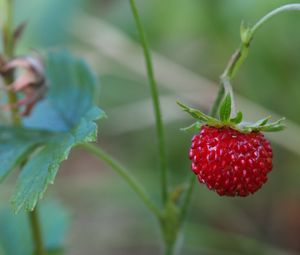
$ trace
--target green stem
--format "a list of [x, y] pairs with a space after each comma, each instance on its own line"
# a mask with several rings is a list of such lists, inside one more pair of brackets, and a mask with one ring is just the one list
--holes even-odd
[[284, 5], [270, 12], [263, 17], [252, 27], [251, 32], [253, 36], [257, 30], [265, 23], [273, 17], [281, 13], [287, 12], [290, 11], [300, 11], [300, 4], [286, 4], [288, 5]]
[[139, 14], [138, 10], [136, 6], [135, 0], [130, 0], [130, 3], [132, 11], [143, 49], [149, 81], [154, 111], [156, 122], [156, 129], [158, 141], [158, 145], [160, 162], [161, 180], [162, 190], [162, 199], [164, 203], [167, 201], [168, 191], [168, 169], [167, 165], [165, 144], [164, 131], [161, 113], [159, 98], [156, 80], [155, 81], [154, 70], [152, 60], [145, 34]]
[[165, 250], [164, 255], [173, 255], [174, 253], [174, 244], [170, 245], [167, 245], [165, 248]]
[[44, 248], [44, 246], [42, 236], [40, 225], [38, 212], [36, 207], [36, 209], [33, 211], [28, 213], [28, 215], [32, 231], [32, 234], [35, 245], [35, 255], [46, 255]]
[[193, 192], [195, 184], [197, 179], [194, 174], [192, 174], [185, 197], [181, 208], [180, 219], [179, 221], [181, 226], [187, 215], [189, 206], [191, 201], [191, 199]]
[[215, 100], [211, 109], [211, 116], [216, 118], [218, 113], [219, 108], [225, 93], [225, 91], [224, 86], [220, 86], [217, 96]]
[[258, 30], [260, 28], [268, 21], [275, 16], [282, 13], [290, 11], [300, 11], [300, 4], [289, 4], [280, 7], [268, 13], [257, 22], [255, 24], [252, 28], [242, 26], [241, 31], [241, 45], [232, 56], [225, 70], [220, 79], [220, 86], [219, 90], [218, 95], [212, 107], [211, 114], [214, 118], [217, 114], [217, 112], [224, 96], [226, 92], [224, 86], [226, 83], [230, 85], [231, 80], [233, 79], [242, 65], [245, 61], [248, 55], [250, 46], [255, 34]]
[[[6, 0], [6, 15], [7, 15], [5, 23], [3, 27], [3, 45], [4, 49], [3, 49], [5, 56], [9, 59], [14, 56], [13, 37], [13, 0]], [[42, 236], [41, 229], [38, 217], [38, 211], [33, 211], [28, 213], [32, 234], [33, 240], [35, 245], [36, 255], [46, 255], [44, 248]], [[11, 108], [11, 120], [14, 126], [22, 126], [21, 116], [20, 118], [19, 112], [17, 108]], [[17, 101], [17, 95], [12, 91], [8, 91], [7, 96], [8, 94], [8, 103], [14, 106]], [[4, 76], [5, 84], [8, 85], [12, 83], [14, 79], [13, 71]]]
[[160, 210], [157, 207], [151, 200], [145, 190], [126, 168], [124, 167], [103, 150], [100, 148], [92, 144], [83, 144], [82, 147], [88, 151], [96, 156], [103, 161], [108, 165], [118, 174], [123, 178], [132, 189], [140, 198], [148, 208], [151, 212], [159, 218], [160, 218], [161, 214]]
[[13, 0], [6, 0], [6, 19], [5, 23], [3, 27], [3, 38], [4, 42], [3, 43], [4, 51], [7, 57], [12, 57], [13, 55]]
[[[6, 20], [3, 27], [3, 44], [5, 56], [8, 58], [12, 58], [14, 54], [13, 43], [13, 1], [11, 0], [7, 0], [6, 3]], [[13, 108], [11, 111], [11, 117], [13, 124], [17, 125], [21, 125], [21, 119], [19, 115], [18, 110], [17, 108]], [[17, 101], [17, 96], [14, 92], [10, 91], [9, 90], [7, 94], [8, 96], [8, 101], [10, 105], [14, 105]], [[5, 84], [8, 85], [12, 83], [13, 79], [13, 74], [11, 71], [9, 74], [5, 75], [4, 80], [5, 80]]]

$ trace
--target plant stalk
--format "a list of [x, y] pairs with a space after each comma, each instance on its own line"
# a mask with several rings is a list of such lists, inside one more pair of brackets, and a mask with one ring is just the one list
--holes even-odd
[[161, 214], [160, 210], [157, 207], [151, 200], [148, 195], [144, 189], [134, 177], [133, 177], [129, 171], [118, 162], [114, 159], [102, 149], [92, 144], [82, 144], [81, 147], [82, 147], [103, 161], [108, 165], [118, 174], [123, 178], [132, 189], [140, 198], [143, 202], [153, 214], [157, 216], [157, 218], [160, 218]]
[[242, 23], [241, 32], [241, 43], [239, 47], [232, 56], [225, 70], [221, 76], [220, 81], [220, 86], [218, 94], [216, 99], [212, 107], [211, 114], [215, 118], [223, 98], [226, 92], [225, 84], [229, 84], [229, 90], [232, 90], [230, 82], [235, 76], [245, 61], [248, 55], [250, 46], [256, 32], [267, 22], [272, 18], [282, 13], [292, 11], [300, 11], [300, 4], [288, 4], [280, 7], [268, 13], [256, 22], [253, 27], [244, 27]]
[[35, 210], [29, 213], [28, 214], [29, 219], [32, 231], [33, 240], [35, 245], [35, 254], [38, 255], [46, 255], [46, 253], [44, 249], [44, 245], [43, 241], [42, 236], [40, 225], [38, 212], [36, 207], [36, 209]]
[[165, 248], [165, 250], [164, 255], [173, 255], [174, 253], [174, 244], [170, 245], [167, 245]]
[[135, 0], [130, 0], [130, 4], [136, 25], [139, 34], [140, 40], [144, 53], [145, 60], [146, 66], [150, 87], [153, 105], [156, 122], [156, 130], [158, 142], [159, 157], [160, 165], [161, 176], [162, 196], [162, 200], [165, 205], [168, 197], [168, 169], [166, 155], [165, 141], [164, 128], [163, 126], [161, 110], [157, 85], [155, 78], [153, 65], [149, 47], [147, 42], [145, 33], [138, 10], [136, 4]]
[[[13, 37], [13, 0], [6, 0], [6, 20], [3, 27], [3, 50], [6, 58], [10, 59], [14, 56]], [[34, 210], [34, 211], [28, 213], [28, 216], [32, 233], [33, 240], [35, 245], [35, 249], [36, 255], [46, 255], [43, 242], [40, 224], [38, 215], [38, 211]], [[11, 120], [13, 125], [17, 126], [21, 126], [22, 122], [21, 118], [19, 114], [18, 108], [11, 108]], [[8, 91], [7, 93], [8, 99], [8, 103], [14, 106], [17, 101], [17, 95], [12, 91]], [[14, 78], [13, 71], [4, 76], [5, 84], [8, 85], [12, 83]]]
[[[3, 49], [4, 53], [7, 58], [12, 58], [14, 54], [13, 43], [13, 1], [11, 0], [6, 0], [6, 18], [5, 22], [3, 26]], [[11, 111], [11, 115], [12, 123], [15, 125], [21, 125], [21, 119], [19, 115], [18, 110], [17, 108], [12, 108]], [[17, 99], [17, 95], [12, 91], [8, 91], [7, 94], [8, 98], [8, 102], [12, 105], [16, 103]], [[12, 83], [13, 79], [13, 73], [11, 72], [4, 76], [5, 84], [8, 85]]]

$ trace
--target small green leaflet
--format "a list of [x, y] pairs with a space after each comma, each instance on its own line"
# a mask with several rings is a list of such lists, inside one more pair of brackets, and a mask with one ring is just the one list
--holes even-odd
[[230, 94], [227, 94], [224, 99], [220, 107], [219, 113], [220, 119], [223, 122], [227, 122], [230, 118], [231, 112], [232, 102]]
[[92, 109], [93, 113], [94, 114], [88, 113], [87, 117], [83, 118], [79, 125], [67, 132], [63, 133], [59, 133], [47, 140], [44, 146], [34, 154], [23, 168], [17, 181], [16, 191], [12, 199], [12, 203], [15, 211], [19, 211], [22, 208], [29, 211], [33, 210], [39, 199], [41, 199], [49, 184], [53, 184], [61, 162], [67, 159], [72, 148], [83, 143], [95, 141], [97, 136], [97, 126], [93, 121], [96, 116], [100, 116], [101, 112], [96, 108]]
[[0, 161], [5, 162], [0, 167], [0, 179], [4, 179], [10, 172], [14, 168], [18, 165], [23, 165], [17, 180], [16, 188], [12, 198], [12, 203], [15, 211], [17, 212], [22, 209], [29, 211], [34, 209], [39, 199], [42, 198], [49, 184], [53, 183], [58, 170], [62, 161], [67, 159], [72, 148], [80, 144], [96, 141], [97, 133], [97, 125], [95, 121], [105, 117], [104, 112], [94, 105], [93, 101], [97, 82], [95, 76], [90, 70], [85, 62], [74, 57], [67, 52], [63, 51], [61, 52], [52, 52], [46, 56], [46, 77], [49, 84], [49, 90], [47, 96], [35, 109], [31, 117], [25, 120], [25, 127], [0, 127]]

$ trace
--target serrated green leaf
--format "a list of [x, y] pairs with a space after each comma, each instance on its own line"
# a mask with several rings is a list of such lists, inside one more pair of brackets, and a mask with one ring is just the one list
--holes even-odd
[[[10, 208], [3, 208], [0, 212], [0, 245], [3, 251], [3, 255], [32, 255], [34, 247], [31, 236], [32, 236], [30, 227], [28, 223], [28, 217], [24, 212], [17, 215], [13, 214]], [[62, 205], [56, 202], [49, 202], [39, 207], [39, 210], [42, 233], [44, 240], [45, 246], [47, 250], [47, 254], [51, 254], [51, 251], [57, 250], [57, 251], [62, 249], [65, 243], [66, 236], [69, 226], [69, 213]]]
[[0, 168], [0, 182], [4, 180], [6, 176], [32, 152], [36, 147], [52, 135], [47, 132], [32, 130], [27, 130], [19, 128], [3, 126], [0, 126], [0, 163], [1, 161]]
[[227, 94], [224, 99], [220, 107], [220, 111], [219, 112], [220, 119], [221, 121], [226, 122], [230, 119], [231, 111], [232, 102], [230, 94]]
[[[98, 108], [94, 106], [93, 99], [97, 82], [94, 75], [83, 61], [76, 58], [66, 52], [55, 52], [47, 55], [46, 64], [46, 71], [49, 88], [47, 97], [36, 107], [31, 117], [25, 120], [25, 124], [27, 128], [18, 128], [16, 133], [13, 128], [6, 128], [6, 132], [0, 129], [0, 142], [5, 141], [0, 146], [0, 152], [2, 151], [4, 155], [0, 155], [0, 159], [7, 160], [0, 167], [0, 179], [5, 177], [17, 164], [25, 163], [18, 178], [15, 192], [13, 196], [12, 201], [15, 211], [18, 211], [23, 208], [27, 210], [33, 210], [38, 200], [42, 198], [49, 184], [53, 183], [61, 162], [68, 158], [71, 149], [79, 144], [89, 142], [95, 141], [97, 136], [97, 126], [95, 121], [106, 116], [104, 112]], [[31, 155], [27, 162], [22, 162]]]
[[235, 124], [237, 124], [241, 123], [242, 119], [243, 119], [243, 115], [241, 111], [239, 111], [236, 116], [235, 118], [230, 119], [230, 123], [231, 122]]
[[93, 108], [87, 115], [86, 117], [81, 120], [80, 124], [68, 132], [64, 133], [60, 133], [48, 140], [48, 142], [38, 151], [37, 151], [25, 165], [17, 181], [16, 189], [12, 199], [12, 203], [15, 211], [17, 212], [22, 208], [28, 211], [33, 210], [37, 203], [43, 196], [49, 184], [53, 184], [61, 162], [67, 159], [72, 148], [83, 143], [95, 141], [97, 136], [97, 125], [92, 121], [96, 120], [90, 118], [101, 117], [101, 113], [97, 108]]

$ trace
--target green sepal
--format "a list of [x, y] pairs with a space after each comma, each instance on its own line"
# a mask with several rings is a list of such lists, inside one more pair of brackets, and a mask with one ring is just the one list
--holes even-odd
[[242, 122], [243, 116], [242, 112], [240, 110], [236, 115], [236, 117], [231, 119], [230, 120], [231, 124], [232, 123], [238, 124]]
[[243, 122], [235, 128], [236, 129], [242, 132], [275, 132], [283, 130], [286, 126], [286, 125], [282, 123], [285, 119], [286, 118], [282, 118], [274, 122], [268, 122], [270, 118], [271, 117], [267, 117], [267, 118], [260, 120], [255, 123]]
[[191, 131], [198, 132], [204, 124], [206, 125], [218, 128], [229, 127], [243, 133], [258, 132], [275, 132], [283, 130], [286, 126], [282, 123], [286, 118], [282, 118], [274, 122], [269, 122], [271, 117], [269, 116], [258, 121], [253, 123], [251, 122], [241, 121], [243, 120], [243, 116], [242, 112], [238, 112], [235, 117], [230, 119], [231, 109], [231, 98], [229, 93], [224, 99], [220, 108], [220, 120], [207, 115], [196, 109], [187, 106], [179, 102], [176, 103], [186, 112], [190, 114], [193, 118], [197, 119], [197, 122], [185, 128], [180, 129], [186, 131]]
[[255, 124], [257, 126], [264, 126], [268, 123], [271, 118], [271, 116], [269, 116], [265, 118], [257, 121]]
[[187, 132], [198, 132], [201, 128], [201, 127], [204, 125], [199, 122], [196, 122], [187, 127], [179, 129], [182, 131]]
[[230, 94], [227, 94], [224, 99], [220, 107], [219, 114], [220, 120], [223, 122], [228, 122], [230, 118], [231, 112], [232, 102]]
[[196, 119], [201, 123], [205, 123], [208, 125], [213, 125], [211, 126], [220, 125], [220, 121], [217, 119], [205, 114], [198, 110], [190, 107], [180, 102], [177, 102], [177, 103], [185, 112], [189, 113], [192, 117]]

